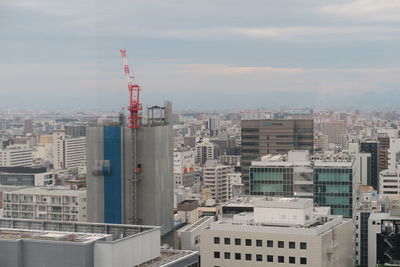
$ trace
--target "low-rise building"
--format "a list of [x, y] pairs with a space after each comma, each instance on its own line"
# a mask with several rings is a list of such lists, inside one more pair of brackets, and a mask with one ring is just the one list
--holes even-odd
[[43, 187], [32, 187], [3, 192], [3, 206], [4, 212], [3, 217], [8, 218], [33, 219], [59, 221], [78, 221], [85, 222], [87, 218], [86, 190], [74, 190]]
[[234, 215], [233, 218], [226, 218], [210, 224], [209, 228], [202, 230], [200, 248], [201, 262], [202, 266], [317, 266], [321, 267], [334, 266], [353, 267], [352, 244], [352, 221], [336, 215], [319, 215], [313, 211], [313, 203], [312, 199], [288, 198], [267, 198], [254, 201], [254, 212], [246, 212]]
[[144, 267], [198, 267], [198, 252], [187, 251], [165, 250], [160, 249], [160, 227], [156, 226], [90, 223], [61, 222], [28, 220], [0, 219], [0, 261], [2, 267], [35, 267], [42, 266], [63, 267], [67, 266], [82, 267], [108, 267], [112, 266], [125, 267], [139, 266]]
[[9, 186], [45, 186], [49, 185], [54, 184], [54, 175], [52, 171], [49, 171], [45, 168], [18, 167], [0, 167], [0, 185]]

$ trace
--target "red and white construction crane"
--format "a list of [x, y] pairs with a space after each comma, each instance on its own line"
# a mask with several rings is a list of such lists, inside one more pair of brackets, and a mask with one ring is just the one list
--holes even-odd
[[132, 224], [138, 224], [140, 220], [138, 217], [137, 189], [137, 183], [139, 182], [138, 175], [141, 171], [140, 165], [137, 164], [137, 129], [141, 127], [140, 122], [141, 117], [139, 112], [142, 110], [142, 106], [140, 102], [140, 86], [134, 83], [134, 77], [130, 69], [127, 57], [127, 53], [125, 49], [121, 49], [120, 51], [122, 59], [123, 67], [126, 78], [128, 85], [130, 100], [128, 109], [130, 113], [128, 127], [132, 129], [132, 145], [131, 149], [132, 153], [132, 174], [129, 179], [130, 183], [131, 199], [131, 203], [127, 205], [131, 207], [130, 215], [128, 215], [128, 221]]
[[142, 106], [140, 102], [140, 86], [134, 83], [134, 77], [130, 70], [126, 49], [121, 49], [120, 51], [122, 59], [123, 67], [128, 85], [128, 88], [130, 97], [130, 101], [128, 109], [129, 109], [130, 115], [128, 119], [129, 119], [129, 123], [128, 127], [131, 128], [140, 128], [139, 120], [141, 119], [139, 112], [142, 110]]

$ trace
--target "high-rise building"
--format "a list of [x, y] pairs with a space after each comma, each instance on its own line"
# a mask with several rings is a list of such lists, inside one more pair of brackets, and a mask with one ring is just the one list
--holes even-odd
[[289, 151], [288, 155], [268, 155], [261, 158], [261, 161], [253, 161], [250, 170], [250, 195], [265, 195], [269, 196], [313, 198], [315, 203], [321, 206], [327, 206], [331, 207], [332, 214], [347, 217], [352, 217], [353, 207], [353, 186], [359, 178], [359, 171], [354, 157], [347, 154], [320, 154], [309, 156], [309, 151]]
[[177, 187], [181, 186], [186, 187], [192, 187], [195, 181], [195, 149], [176, 149], [174, 152], [174, 176], [175, 186]]
[[220, 125], [219, 118], [208, 118], [206, 122], [206, 128], [208, 131], [210, 136], [215, 137], [213, 136], [218, 136], [220, 132]]
[[399, 138], [399, 136], [398, 129], [378, 129], [377, 132], [377, 139], [379, 143], [379, 171], [382, 171], [388, 169], [388, 151], [390, 147], [390, 140], [393, 139]]
[[196, 163], [203, 165], [208, 160], [216, 159], [218, 155], [217, 148], [215, 144], [210, 142], [209, 139], [201, 139], [196, 145]]
[[86, 125], [84, 124], [79, 124], [75, 125], [66, 125], [64, 126], [65, 134], [74, 138], [77, 137], [85, 137], [86, 135]]
[[243, 212], [210, 224], [208, 228], [202, 230], [200, 236], [200, 253], [202, 266], [286, 266], [317, 266], [321, 267], [336, 266], [353, 267], [353, 256], [351, 252], [353, 247], [352, 236], [352, 220], [344, 219], [340, 216], [334, 216], [326, 214], [320, 215], [313, 211], [313, 203], [312, 199], [290, 198], [268, 198], [254, 201], [254, 212]]
[[398, 209], [399, 205], [394, 213], [392, 209], [389, 213], [371, 213], [368, 220], [368, 267], [383, 266], [394, 266], [399, 265], [400, 259], [400, 214]]
[[337, 145], [342, 145], [342, 137], [346, 134], [347, 128], [346, 130], [346, 125], [344, 121], [335, 121], [333, 122], [322, 122], [320, 126], [322, 134], [327, 135], [328, 137], [328, 141], [329, 143], [333, 143]]
[[226, 201], [230, 198], [231, 190], [230, 185], [229, 174], [234, 172], [234, 167], [220, 164], [216, 161], [209, 160], [211, 161], [207, 161], [203, 169], [204, 187], [211, 189], [211, 195], [214, 200], [219, 203], [222, 203]]
[[249, 169], [251, 162], [258, 159], [262, 156], [269, 154], [284, 154], [291, 150], [307, 150], [313, 153], [313, 142], [314, 124], [313, 120], [307, 119], [309, 120], [241, 120], [241, 163], [242, 181], [245, 186], [245, 193], [249, 193]]
[[31, 134], [33, 133], [33, 120], [31, 119], [27, 119], [25, 120], [24, 121], [24, 135]]
[[361, 141], [360, 144], [360, 152], [365, 153], [370, 153], [371, 155], [371, 174], [370, 179], [371, 180], [367, 181], [367, 185], [373, 186], [374, 189], [377, 190], [379, 189], [379, 169], [380, 171], [379, 162], [379, 141], [367, 140], [365, 141]]
[[0, 167], [19, 167], [17, 166], [26, 167], [32, 167], [33, 163], [33, 160], [32, 149], [22, 146], [8, 146], [8, 147], [4, 149], [0, 149]]
[[86, 137], [79, 137], [73, 138], [67, 135], [64, 130], [54, 131], [53, 138], [53, 164], [54, 169], [77, 169], [85, 162], [86, 158]]
[[382, 195], [378, 195], [376, 191], [375, 192], [371, 186], [360, 185], [357, 191], [357, 199], [355, 207], [355, 254], [355, 266], [362, 267], [368, 267], [368, 225], [368, 221], [371, 213], [381, 213], [388, 212], [389, 208], [389, 200]]
[[[161, 231], [163, 235], [173, 229], [173, 205], [174, 201], [173, 162], [173, 129], [168, 116], [171, 111], [171, 104], [166, 101], [165, 116], [162, 120], [146, 123], [136, 130], [136, 147], [132, 145], [133, 131], [124, 124], [108, 126], [91, 126], [87, 128], [87, 181], [88, 203], [88, 221], [95, 222], [157, 225], [162, 227]], [[133, 160], [134, 148], [136, 152], [136, 166], [133, 166]], [[136, 180], [131, 179], [135, 171]]]

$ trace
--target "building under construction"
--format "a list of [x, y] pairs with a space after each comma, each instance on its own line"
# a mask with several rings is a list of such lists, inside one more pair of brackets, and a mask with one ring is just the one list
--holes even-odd
[[[160, 227], [163, 235], [173, 228], [173, 132], [171, 118], [172, 107], [170, 102], [166, 102], [164, 107], [153, 107], [149, 108], [147, 123], [141, 125], [136, 131], [136, 159], [132, 159], [134, 150], [132, 130], [122, 116], [119, 125], [109, 125], [91, 126], [87, 128], [87, 166], [88, 222], [135, 224], [156, 225]], [[133, 181], [133, 172], [135, 173]]]
[[142, 105], [140, 101], [140, 86], [136, 84], [128, 62], [126, 50], [120, 49], [124, 72], [127, 82], [129, 94], [129, 116], [126, 121], [122, 112], [118, 125], [87, 127], [87, 179], [88, 207], [88, 221], [95, 222], [154, 225], [161, 226], [161, 233], [166, 235], [173, 227], [173, 130], [171, 121], [172, 113], [172, 102], [165, 102], [164, 107], [156, 106], [148, 108], [147, 119], [145, 124], [142, 119]]

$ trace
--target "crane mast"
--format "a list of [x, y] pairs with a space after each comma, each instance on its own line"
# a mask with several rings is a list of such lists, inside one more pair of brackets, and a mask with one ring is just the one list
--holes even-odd
[[121, 54], [123, 67], [128, 86], [129, 94], [129, 106], [128, 108], [130, 115], [128, 119], [129, 123], [128, 127], [132, 129], [131, 133], [132, 135], [132, 174], [129, 179], [130, 183], [131, 199], [131, 215], [128, 219], [131, 224], [138, 224], [139, 222], [138, 214], [137, 209], [138, 209], [137, 196], [137, 184], [139, 180], [136, 174], [141, 171], [137, 164], [137, 129], [140, 128], [140, 121], [141, 117], [139, 113], [142, 109], [142, 106], [140, 102], [140, 86], [133, 82], [134, 77], [130, 70], [126, 50], [121, 48], [120, 52]]
[[134, 78], [133, 74], [131, 72], [128, 61], [126, 49], [121, 49], [120, 51], [122, 59], [123, 67], [128, 86], [130, 100], [128, 109], [130, 113], [129, 122], [129, 128], [140, 128], [139, 120], [141, 119], [141, 118], [138, 112], [142, 110], [142, 106], [140, 102], [140, 92], [141, 90], [139, 85], [135, 84], [133, 80]]

